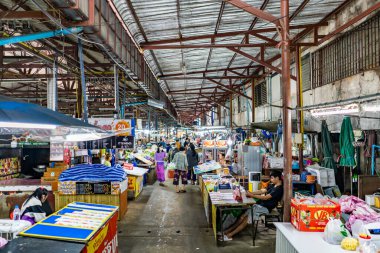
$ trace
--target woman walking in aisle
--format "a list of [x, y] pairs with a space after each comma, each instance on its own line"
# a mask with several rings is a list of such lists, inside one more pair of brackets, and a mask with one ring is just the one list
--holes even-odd
[[[173, 182], [173, 185], [175, 185], [176, 191], [177, 193], [182, 192], [186, 192], [185, 187], [186, 184], [187, 186], [187, 171], [188, 163], [185, 148], [181, 146], [179, 152], [176, 153], [173, 159], [173, 161], [175, 164], [175, 170]], [[182, 188], [183, 189], [179, 190], [179, 180], [181, 176], [182, 184]]]
[[166, 156], [166, 154], [164, 151], [162, 146], [157, 147], [157, 151], [154, 156], [156, 167], [157, 178], [160, 183], [158, 184], [161, 186], [165, 186], [164, 181], [165, 183], [165, 169], [164, 160]]
[[195, 147], [193, 143], [189, 143], [189, 148], [186, 153], [187, 155], [188, 165], [188, 169], [187, 180], [191, 180], [191, 184], [194, 185], [196, 180], [196, 174], [194, 174], [193, 168], [199, 164], [199, 158], [198, 154], [195, 149]]

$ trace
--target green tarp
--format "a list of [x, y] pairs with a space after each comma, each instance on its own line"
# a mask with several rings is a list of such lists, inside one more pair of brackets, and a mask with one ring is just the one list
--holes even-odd
[[333, 154], [331, 138], [326, 121], [322, 121], [322, 132], [321, 130], [322, 138], [322, 150], [324, 158], [323, 159], [322, 166], [328, 168], [334, 169], [335, 172], [336, 170], [336, 165], [333, 158]]
[[352, 167], [356, 166], [355, 159], [354, 160], [355, 154], [355, 150], [353, 145], [354, 139], [354, 135], [353, 131], [350, 117], [344, 117], [341, 128], [339, 139], [340, 149], [341, 155], [340, 162], [340, 166], [347, 166]]

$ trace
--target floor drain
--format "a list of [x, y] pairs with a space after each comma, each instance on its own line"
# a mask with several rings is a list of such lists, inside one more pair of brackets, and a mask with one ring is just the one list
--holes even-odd
[[180, 233], [180, 230], [177, 230], [176, 233]]
[[147, 233], [151, 233], [151, 231], [147, 231]]
[[210, 230], [206, 230], [206, 233], [210, 232], [208, 231]]

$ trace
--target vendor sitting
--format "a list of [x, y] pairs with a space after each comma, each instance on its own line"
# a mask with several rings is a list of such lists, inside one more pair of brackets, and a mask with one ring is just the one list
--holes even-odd
[[111, 154], [107, 153], [105, 157], [105, 160], [104, 165], [109, 167], [113, 166], [111, 164], [112, 157]]
[[[271, 212], [278, 204], [281, 200], [283, 196], [282, 172], [278, 171], [272, 171], [270, 175], [270, 179], [271, 183], [268, 187], [257, 191], [251, 192], [247, 191], [246, 196], [248, 197], [257, 199], [257, 204], [253, 206], [253, 219], [258, 220], [261, 215], [267, 214]], [[232, 240], [232, 237], [240, 232], [246, 228], [247, 224], [252, 224], [252, 220], [250, 210], [245, 213], [229, 228], [225, 231], [224, 236], [224, 240]]]
[[25, 220], [31, 223], [32, 225], [40, 221], [46, 217], [46, 213], [43, 208], [43, 203], [47, 200], [48, 194], [47, 188], [39, 187], [26, 199], [22, 205], [21, 210], [21, 220]]

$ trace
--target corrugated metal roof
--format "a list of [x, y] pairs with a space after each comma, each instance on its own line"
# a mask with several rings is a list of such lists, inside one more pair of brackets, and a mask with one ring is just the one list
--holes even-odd
[[[244, 31], [250, 29], [254, 16], [222, 1], [186, 0], [177, 1], [173, 0], [144, 1], [132, 0], [131, 3], [143, 30], [140, 30], [125, 0], [115, 0], [114, 2], [134, 37], [138, 43], [147, 42], [144, 38], [143, 33], [149, 41], [168, 39], [176, 39], [180, 36], [184, 37], [236, 31]], [[235, 53], [226, 48], [199, 48], [195, 49], [154, 50], [158, 62], [155, 62], [150, 51], [145, 51], [145, 55], [156, 74], [160, 75], [157, 64], [159, 65], [164, 75], [181, 72], [199, 71], [207, 69], [226, 68]], [[323, 0], [310, 0], [302, 11], [291, 20], [291, 25], [311, 24], [316, 23], [323, 19], [325, 15], [340, 5], [344, 1]], [[172, 90], [178, 90], [203, 87], [215, 87], [215, 84], [202, 80], [167, 80], [168, 88]], [[270, 0], [264, 10], [280, 18], [280, 1]], [[239, 36], [217, 38], [214, 43], [240, 44], [245, 36]], [[251, 64], [250, 60], [238, 54], [234, 59], [230, 67], [242, 67]], [[254, 28], [264, 28], [275, 27], [272, 23], [258, 19]], [[267, 48], [265, 52], [266, 60], [280, 53], [278, 48]], [[293, 14], [304, 0], [292, 0], [290, 4], [290, 13]], [[182, 42], [182, 45], [210, 44], [210, 39]], [[241, 50], [252, 55], [256, 55], [260, 52], [260, 48], [242, 48]], [[257, 8], [261, 7], [263, 0], [246, 0], [245, 2]], [[250, 43], [263, 43], [264, 41], [250, 35]], [[178, 99], [183, 99], [183, 95], [173, 93], [171, 98]], [[277, 32], [269, 32], [262, 35], [272, 38]], [[221, 4], [223, 11], [219, 24], [217, 23]], [[214, 77], [224, 75], [223, 71], [211, 73]], [[188, 100], [198, 98], [194, 96], [187, 96]], [[224, 84], [228, 84], [229, 80], [220, 80]], [[300, 31], [296, 30], [291, 32], [292, 36]], [[235, 72], [243, 73], [242, 69]], [[168, 91], [163, 83], [164, 90]], [[174, 46], [181, 43], [173, 43]]]

